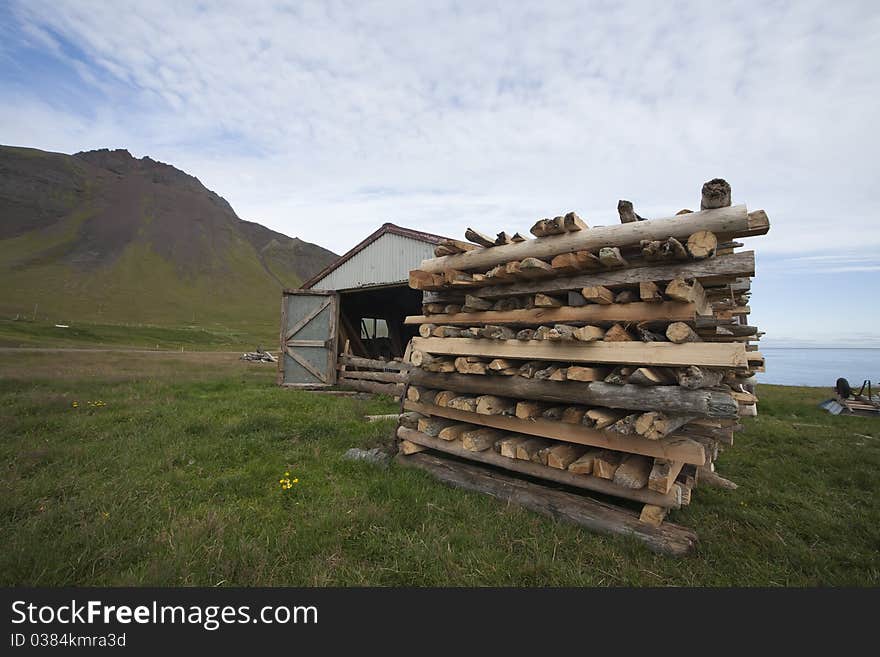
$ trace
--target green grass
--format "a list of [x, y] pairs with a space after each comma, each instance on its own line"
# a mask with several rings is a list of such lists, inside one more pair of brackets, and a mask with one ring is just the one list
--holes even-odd
[[[652, 554], [636, 541], [597, 535], [479, 495], [445, 487], [421, 472], [393, 466], [386, 470], [340, 459], [346, 448], [389, 443], [394, 423], [365, 423], [363, 414], [394, 412], [389, 400], [359, 401], [280, 389], [273, 385], [274, 369], [207, 354], [205, 363], [162, 355], [163, 366], [144, 355], [57, 373], [57, 361], [42, 355], [0, 353], [0, 448], [4, 465], [0, 488], [0, 585], [527, 585], [877, 585], [880, 581], [880, 420], [832, 417], [814, 406], [829, 394], [819, 389], [760, 386], [760, 413], [721, 458], [718, 471], [741, 484], [737, 491], [697, 488], [692, 504], [672, 519], [695, 529], [702, 539], [695, 555], [677, 559]], [[283, 492], [278, 481], [288, 468], [300, 483]], [[91, 407], [86, 402], [99, 400], [107, 406]]]
[[158, 326], [130, 324], [96, 324], [80, 322], [70, 323], [68, 328], [57, 328], [54, 323], [40, 321], [0, 319], [0, 347], [112, 348], [121, 347], [131, 347], [140, 349], [181, 350], [252, 350], [258, 345], [277, 353], [277, 327], [272, 331], [246, 330], [217, 326]]

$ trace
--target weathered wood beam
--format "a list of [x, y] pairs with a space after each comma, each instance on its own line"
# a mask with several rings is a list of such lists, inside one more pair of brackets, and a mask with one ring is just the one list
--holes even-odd
[[553, 381], [530, 379], [519, 377], [476, 377], [468, 375], [431, 373], [415, 369], [411, 373], [412, 384], [442, 390], [453, 390], [464, 393], [481, 394], [492, 394], [519, 399], [528, 399], [566, 404], [574, 404], [645, 411], [660, 410], [671, 413], [685, 413], [700, 416], [724, 418], [737, 418], [738, 404], [729, 393], [708, 389], [689, 390], [680, 386], [654, 386], [648, 387], [629, 384], [618, 385], [601, 382]]
[[694, 550], [698, 536], [691, 530], [668, 522], [657, 528], [641, 522], [636, 515], [623, 509], [583, 496], [544, 486], [502, 473], [492, 471], [475, 464], [452, 462], [448, 459], [430, 453], [424, 452], [409, 456], [397, 457], [397, 463], [403, 466], [421, 469], [448, 485], [463, 489], [487, 494], [501, 501], [506, 505], [512, 503], [553, 518], [582, 526], [591, 531], [629, 537], [641, 541], [652, 551], [675, 556], [683, 556]]
[[420, 269], [429, 272], [438, 272], [449, 268], [462, 270], [487, 269], [502, 263], [529, 257], [548, 258], [564, 253], [582, 250], [595, 250], [605, 247], [618, 247], [636, 244], [645, 239], [656, 240], [671, 237], [685, 240], [695, 231], [706, 230], [733, 238], [754, 233], [746, 206], [741, 205], [691, 213], [685, 221], [677, 216], [595, 228], [538, 238], [533, 240], [426, 260], [421, 263]]
[[579, 363], [608, 363], [667, 366], [686, 366], [693, 365], [724, 368], [743, 369], [748, 367], [750, 361], [762, 362], [763, 358], [756, 352], [748, 352], [742, 343], [707, 343], [703, 342], [679, 344], [664, 342], [610, 342], [602, 341], [590, 342], [538, 340], [528, 341], [528, 352], [524, 351], [522, 340], [484, 340], [464, 338], [412, 338], [413, 352], [442, 355], [467, 356], [481, 356], [489, 358], [522, 358], [525, 352], [533, 360]]

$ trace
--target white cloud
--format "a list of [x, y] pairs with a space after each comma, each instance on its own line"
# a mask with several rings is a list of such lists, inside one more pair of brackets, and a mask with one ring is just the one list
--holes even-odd
[[[667, 215], [698, 204], [700, 183], [719, 174], [733, 183], [735, 199], [768, 209], [773, 228], [756, 246], [766, 253], [878, 250], [880, 235], [873, 214], [877, 134], [880, 14], [874, 3], [593, 3], [318, 3], [314, 4], [134, 2], [96, 3], [27, 1], [14, 6], [27, 34], [54, 34], [78, 50], [83, 84], [95, 86], [95, 108], [75, 113], [40, 95], [18, 98], [28, 117], [9, 121], [10, 107], [0, 107], [0, 141], [68, 151], [97, 146], [124, 147], [180, 166], [226, 197], [242, 216], [343, 252], [386, 220], [456, 236], [470, 223], [487, 231], [524, 230], [538, 217], [575, 208], [592, 223], [613, 223], [617, 198], [631, 198], [643, 216]], [[375, 187], [389, 191], [383, 195], [362, 193]]]

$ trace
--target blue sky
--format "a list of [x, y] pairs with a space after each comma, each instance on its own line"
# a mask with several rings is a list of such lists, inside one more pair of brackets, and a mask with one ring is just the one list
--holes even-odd
[[623, 2], [442, 2], [414, 3], [124, 2], [0, 1], [0, 142], [64, 152], [120, 146], [181, 167], [225, 197], [241, 216], [343, 253], [384, 220], [458, 237], [469, 224], [486, 232], [525, 230], [538, 218], [574, 209], [592, 225], [615, 223], [617, 199], [631, 199], [642, 216], [667, 216], [684, 207], [698, 207], [701, 182], [720, 175], [732, 183], [735, 201], [769, 213], [771, 234], [747, 241], [759, 254], [751, 318], [768, 332], [766, 343], [880, 345], [875, 287], [880, 269], [880, 230], [875, 213], [880, 133], [880, 4], [873, 2]]

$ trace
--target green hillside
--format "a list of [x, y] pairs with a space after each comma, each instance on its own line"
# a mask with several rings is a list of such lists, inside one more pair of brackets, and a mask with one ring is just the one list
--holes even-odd
[[124, 151], [94, 151], [73, 156], [0, 146], [0, 275], [5, 283], [0, 297], [0, 319], [33, 318], [52, 323], [124, 323], [177, 326], [224, 327], [260, 335], [277, 334], [280, 289], [295, 286], [336, 258], [332, 252], [239, 219], [228, 204], [194, 178], [170, 166], [145, 158], [137, 160]]

